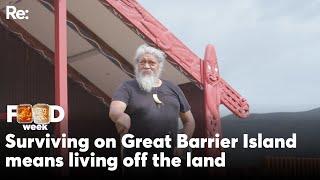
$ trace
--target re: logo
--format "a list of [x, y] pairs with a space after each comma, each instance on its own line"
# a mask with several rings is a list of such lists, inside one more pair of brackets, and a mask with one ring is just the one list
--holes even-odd
[[29, 13], [29, 10], [16, 10], [18, 9], [14, 6], [6, 6], [6, 19], [10, 19], [10, 18], [14, 19], [18, 19], [22, 20], [24, 19], [28, 19], [30, 18], [26, 15]]

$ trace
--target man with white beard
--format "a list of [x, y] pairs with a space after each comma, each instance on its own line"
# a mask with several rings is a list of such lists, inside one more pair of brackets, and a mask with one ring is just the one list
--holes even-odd
[[[172, 146], [175, 146], [176, 135], [178, 132], [178, 119], [181, 118], [183, 125], [182, 133], [186, 134], [190, 138], [192, 137], [195, 126], [194, 118], [190, 110], [190, 106], [181, 89], [177, 86], [167, 80], [160, 79], [160, 76], [163, 69], [163, 65], [166, 57], [164, 53], [160, 50], [144, 44], [138, 47], [134, 60], [135, 60], [135, 79], [124, 82], [116, 91], [113, 96], [110, 108], [109, 116], [116, 126], [118, 132], [121, 136], [127, 133], [133, 134], [135, 137], [150, 138], [165, 137], [165, 135], [170, 135], [173, 140]], [[166, 153], [167, 156], [172, 156], [174, 151], [176, 155], [180, 155], [181, 151], [173, 148], [169, 150], [167, 149], [158, 150]], [[124, 151], [125, 156], [133, 156], [136, 151], [132, 149]], [[146, 151], [151, 152], [151, 150], [145, 149], [139, 149], [140, 152]], [[152, 153], [157, 150], [153, 150]]]

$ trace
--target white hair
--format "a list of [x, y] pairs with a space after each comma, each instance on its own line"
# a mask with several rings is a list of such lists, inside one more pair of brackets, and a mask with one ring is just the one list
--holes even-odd
[[134, 59], [136, 63], [139, 63], [141, 57], [145, 54], [150, 54], [154, 56], [160, 64], [163, 64], [164, 60], [165, 62], [166, 56], [164, 52], [160, 50], [150, 46], [146, 44], [143, 44], [141, 45], [137, 48], [136, 53]]

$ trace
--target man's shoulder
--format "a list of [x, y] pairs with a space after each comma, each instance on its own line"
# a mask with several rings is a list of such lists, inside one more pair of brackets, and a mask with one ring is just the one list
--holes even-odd
[[179, 89], [179, 86], [168, 80], [166, 80], [162, 79], [163, 83], [167, 86], [176, 90]]
[[130, 79], [132, 80], [126, 80], [121, 83], [120, 88], [130, 90], [128, 91], [133, 91], [131, 90], [136, 91], [138, 88], [139, 90], [139, 87], [138, 82], [134, 79]]
[[131, 87], [136, 85], [137, 83], [135, 79], [133, 79], [129, 80], [123, 81], [122, 85], [123, 85]]

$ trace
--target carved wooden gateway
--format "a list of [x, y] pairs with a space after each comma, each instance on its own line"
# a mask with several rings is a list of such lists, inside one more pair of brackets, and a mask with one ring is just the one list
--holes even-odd
[[[17, 1], [15, 5], [19, 8], [30, 8], [31, 13], [28, 23], [22, 21], [6, 20], [3, 12], [0, 12], [0, 24], [16, 34], [31, 47], [35, 49], [55, 66], [55, 103], [64, 107], [66, 118], [56, 129], [55, 133], [67, 132], [70, 126], [68, 119], [68, 90], [67, 81], [68, 77], [77, 82], [89, 93], [96, 97], [108, 107], [110, 101], [110, 97], [121, 81], [133, 78], [133, 54], [138, 45], [147, 43], [162, 50], [166, 53], [168, 62], [163, 77], [170, 80], [179, 85], [190, 84], [201, 93], [201, 105], [192, 103], [191, 104], [193, 110], [201, 112], [204, 118], [196, 122], [203, 125], [199, 130], [202, 137], [213, 137], [218, 133], [222, 135], [219, 108], [221, 103], [241, 119], [247, 117], [249, 113], [249, 106], [246, 100], [224, 80], [220, 77], [215, 49], [211, 44], [206, 47], [204, 58], [200, 58], [196, 55], [139, 4], [134, 0], [94, 0], [90, 1], [84, 0], [31, 0], [29, 1]], [[207, 148], [205, 152], [207, 156], [218, 156], [221, 149]], [[0, 118], [5, 117], [5, 112], [0, 112]], [[189, 92], [193, 96], [198, 95], [194, 92]], [[11, 2], [7, 0], [4, 4]], [[201, 107], [205, 109], [198, 110]]]
[[[188, 76], [193, 82], [197, 84], [199, 88], [203, 89], [204, 97], [203, 101], [205, 109], [205, 126], [204, 133], [206, 137], [213, 137], [217, 133], [222, 135], [219, 108], [220, 103], [224, 105], [237, 116], [241, 118], [247, 117], [249, 112], [249, 106], [245, 98], [241, 97], [233, 88], [220, 77], [215, 50], [212, 45], [208, 45], [205, 52], [205, 56], [203, 60], [199, 58], [192, 52], [180, 41], [162, 25], [139, 5], [135, 0], [126, 0], [120, 1], [110, 0], [102, 1], [101, 2], [130, 27], [136, 33], [148, 42], [157, 46], [167, 54], [169, 58], [169, 62], [182, 72]], [[220, 151], [217, 149], [211, 148], [206, 150], [207, 155], [217, 156]]]

